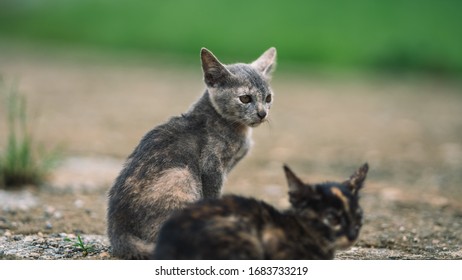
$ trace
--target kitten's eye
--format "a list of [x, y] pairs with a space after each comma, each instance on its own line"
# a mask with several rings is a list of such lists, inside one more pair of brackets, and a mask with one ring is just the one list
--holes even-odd
[[324, 222], [329, 225], [334, 226], [340, 225], [341, 221], [340, 217], [337, 215], [333, 213], [327, 213], [324, 218]]
[[245, 104], [247, 104], [251, 102], [252, 100], [251, 96], [249, 95], [241, 95], [243, 96], [239, 96], [240, 101]]
[[265, 103], [270, 103], [272, 100], [272, 95], [268, 95], [265, 100], [267, 102]]

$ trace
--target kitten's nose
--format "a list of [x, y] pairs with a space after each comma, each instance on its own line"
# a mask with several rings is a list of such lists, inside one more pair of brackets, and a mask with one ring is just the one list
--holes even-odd
[[257, 113], [258, 117], [262, 120], [267, 116], [267, 112], [265, 111], [258, 111]]

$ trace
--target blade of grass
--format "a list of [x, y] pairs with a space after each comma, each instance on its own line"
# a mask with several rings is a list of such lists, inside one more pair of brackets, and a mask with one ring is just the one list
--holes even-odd
[[59, 158], [59, 153], [56, 149], [51, 152], [47, 152], [41, 147], [36, 145], [32, 136], [28, 129], [30, 125], [27, 113], [27, 105], [26, 98], [18, 92], [17, 82], [8, 89], [4, 84], [0, 76], [0, 97], [5, 99], [5, 102], [1, 102], [6, 105], [7, 125], [7, 136], [6, 147], [0, 155], [0, 184], [4, 186], [17, 186], [29, 184], [38, 185], [44, 181], [48, 172], [54, 167]]

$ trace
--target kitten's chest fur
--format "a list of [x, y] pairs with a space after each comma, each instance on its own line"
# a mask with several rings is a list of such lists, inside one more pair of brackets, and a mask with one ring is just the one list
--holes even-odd
[[211, 131], [208, 135], [206, 142], [207, 142], [202, 152], [202, 166], [206, 166], [209, 164], [208, 160], [215, 157], [218, 159], [219, 169], [221, 169], [225, 176], [249, 151], [253, 142], [251, 138], [251, 128], [242, 128], [236, 129], [232, 128], [229, 130], [233, 130], [233, 133], [223, 131], [223, 129], [219, 129], [219, 131]]
[[221, 171], [225, 175], [247, 154], [252, 145], [251, 133], [253, 129], [244, 125], [231, 122], [220, 115], [212, 106], [207, 91], [204, 95], [184, 117], [190, 120], [190, 125], [198, 127], [197, 134], [201, 137], [199, 141], [204, 141], [200, 154], [200, 163], [202, 171], [209, 170], [213, 164], [217, 165], [214, 169]]

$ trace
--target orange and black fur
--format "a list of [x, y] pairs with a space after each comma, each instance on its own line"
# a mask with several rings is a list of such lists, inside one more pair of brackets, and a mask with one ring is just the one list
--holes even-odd
[[157, 246], [152, 255], [153, 259], [332, 259], [336, 249], [347, 248], [357, 240], [362, 223], [362, 210], [359, 204], [359, 191], [362, 187], [368, 171], [368, 165], [364, 164], [347, 180], [341, 183], [333, 182], [318, 184], [304, 184], [286, 165], [284, 168], [288, 182], [291, 207], [285, 211], [281, 212], [265, 202], [233, 195], [229, 195], [219, 199], [205, 200], [192, 205], [171, 217], [160, 230]]

